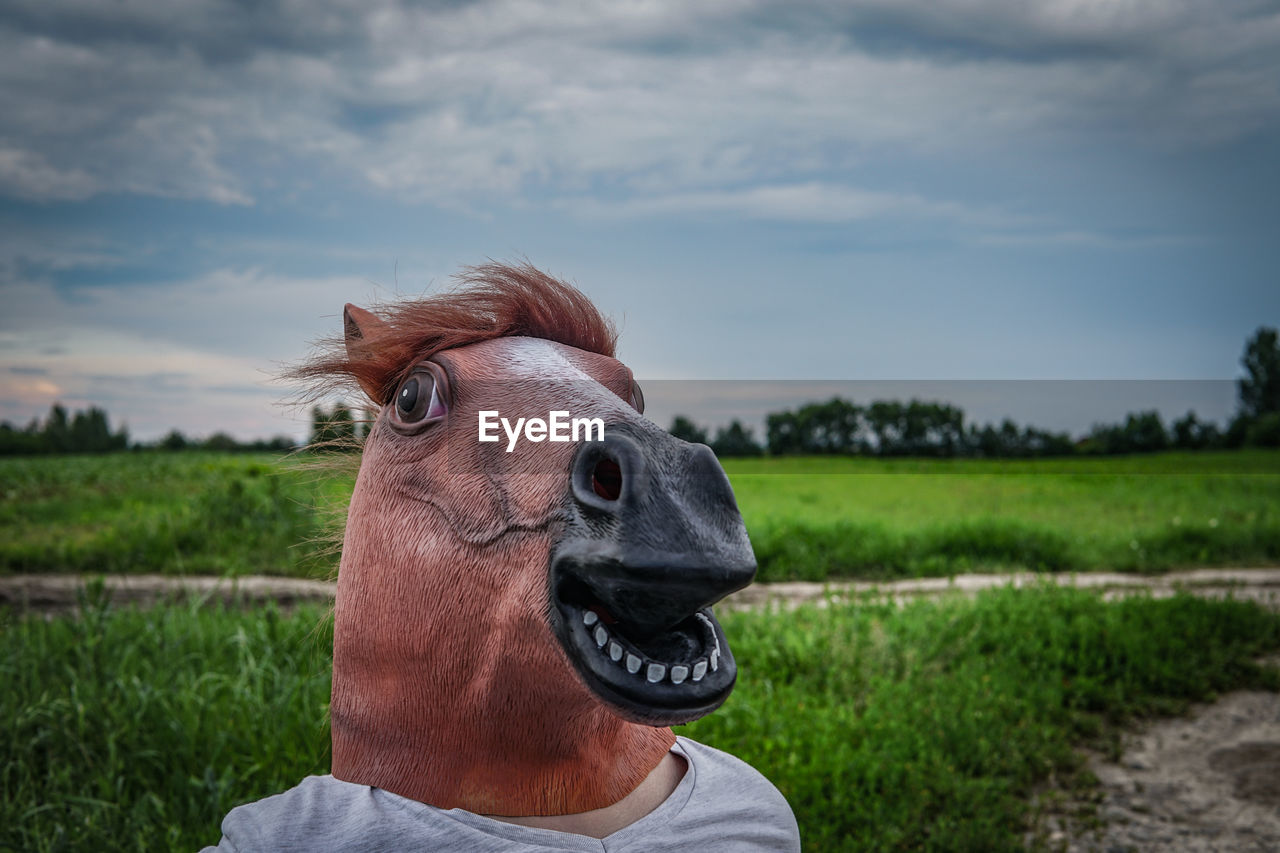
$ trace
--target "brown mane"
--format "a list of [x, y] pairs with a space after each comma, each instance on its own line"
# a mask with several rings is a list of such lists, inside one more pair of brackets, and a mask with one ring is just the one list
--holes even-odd
[[511, 265], [493, 262], [468, 268], [455, 279], [458, 286], [438, 294], [374, 308], [372, 312], [386, 324], [376, 338], [353, 359], [341, 335], [321, 341], [315, 356], [287, 371], [286, 378], [304, 381], [317, 397], [329, 391], [333, 382], [365, 389], [381, 389], [373, 402], [384, 405], [405, 370], [441, 351], [501, 337], [524, 336], [541, 338], [610, 357], [614, 355], [617, 333], [612, 323], [577, 289], [527, 264]]

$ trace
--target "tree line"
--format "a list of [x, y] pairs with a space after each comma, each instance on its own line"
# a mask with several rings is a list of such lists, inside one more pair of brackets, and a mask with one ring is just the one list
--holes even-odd
[[[1237, 381], [1238, 411], [1224, 430], [1190, 412], [1167, 427], [1156, 411], [1132, 413], [1121, 423], [1095, 425], [1087, 435], [1076, 441], [1066, 433], [1020, 426], [1007, 419], [997, 426], [968, 424], [960, 407], [942, 402], [881, 400], [863, 406], [838, 397], [768, 414], [763, 443], [739, 419], [710, 433], [682, 414], [675, 417], [669, 432], [685, 440], [709, 445], [720, 456], [815, 454], [1007, 458], [1152, 452], [1169, 449], [1196, 450], [1251, 446], [1280, 447], [1280, 342], [1275, 328], [1262, 327], [1247, 342], [1241, 362], [1246, 374]], [[0, 421], [0, 455], [112, 451], [128, 449], [247, 451], [290, 451], [296, 443], [286, 436], [242, 443], [223, 431], [198, 440], [174, 430], [155, 442], [130, 444], [127, 429], [111, 430], [107, 413], [96, 406], [72, 414], [56, 403], [43, 421], [33, 420], [22, 429]], [[356, 447], [365, 425], [341, 402], [329, 409], [313, 407], [309, 447], [319, 449]]]
[[70, 413], [60, 404], [54, 403], [45, 419], [33, 419], [24, 427], [17, 427], [7, 422], [0, 422], [0, 455], [29, 455], [71, 453], [98, 453], [125, 450], [200, 450], [223, 451], [290, 451], [296, 443], [285, 435], [269, 439], [241, 442], [225, 432], [216, 432], [204, 438], [189, 437], [175, 429], [154, 442], [130, 442], [127, 427], [112, 430], [107, 412], [93, 405], [86, 410]]
[[70, 414], [61, 404], [54, 404], [44, 421], [33, 420], [24, 428], [18, 428], [6, 422], [0, 422], [0, 454], [31, 454], [85, 452], [103, 452], [129, 448], [128, 429], [111, 430], [106, 412], [96, 406]]
[[684, 415], [677, 415], [668, 431], [685, 440], [710, 445], [718, 456], [821, 454], [944, 457], [1023, 458], [1088, 454], [1124, 454], [1176, 450], [1230, 449], [1247, 446], [1280, 447], [1280, 346], [1275, 329], [1263, 327], [1247, 342], [1242, 362], [1246, 375], [1237, 382], [1239, 409], [1224, 431], [1212, 422], [1201, 421], [1192, 410], [1167, 427], [1156, 410], [1128, 414], [1122, 423], [1096, 425], [1078, 441], [1065, 432], [1053, 432], [1004, 420], [1000, 425], [966, 425], [963, 411], [956, 406], [941, 402], [881, 400], [862, 405], [837, 397], [766, 415], [764, 442], [756, 441], [752, 431], [736, 419], [712, 435]]
[[320, 406], [313, 407], [311, 415], [311, 430], [308, 445], [310, 449], [321, 451], [340, 451], [356, 449], [367, 430], [367, 422], [372, 419], [372, 413], [365, 411], [365, 420], [358, 419], [344, 403], [338, 402], [330, 410]]
[[[71, 414], [60, 404], [54, 403], [45, 419], [34, 419], [21, 429], [7, 422], [0, 422], [0, 455], [72, 453], [95, 453], [123, 450], [266, 452], [288, 452], [297, 449], [296, 440], [282, 435], [267, 439], [240, 441], [222, 430], [205, 437], [192, 437], [175, 428], [155, 441], [130, 443], [127, 427], [112, 431], [106, 411], [96, 406]], [[363, 424], [344, 403], [339, 402], [329, 409], [319, 406], [312, 408], [310, 438], [306, 446], [313, 450], [348, 449], [354, 447], [363, 434]]]

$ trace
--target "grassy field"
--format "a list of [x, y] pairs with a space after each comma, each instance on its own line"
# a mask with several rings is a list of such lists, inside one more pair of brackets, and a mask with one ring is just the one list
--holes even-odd
[[259, 573], [325, 577], [336, 563], [324, 536], [341, 522], [337, 515], [351, 489], [351, 479], [304, 469], [299, 460], [269, 455], [202, 453], [138, 453], [0, 459], [0, 478], [5, 494], [0, 506], [0, 572], [140, 572], [238, 574]]
[[[786, 613], [734, 613], [723, 620], [741, 667], [740, 686], [722, 710], [684, 731], [753, 762], [784, 791], [797, 813], [808, 850], [1019, 850], [1035, 787], [1051, 776], [1087, 784], [1072, 750], [1075, 744], [1112, 745], [1116, 725], [1239, 686], [1280, 687], [1280, 678], [1251, 661], [1280, 647], [1280, 618], [1244, 603], [1137, 599], [1108, 604], [1085, 592], [1045, 589], [988, 592], [975, 600], [920, 601], [901, 609], [868, 603]], [[329, 624], [320, 610], [231, 612], [183, 605], [121, 612], [89, 599], [82, 618], [49, 620], [0, 614], [0, 850], [195, 849], [218, 838], [218, 821], [233, 805], [290, 787], [328, 765]], [[1280, 453], [1255, 452], [999, 463], [821, 458], [727, 461], [765, 579], [944, 574], [968, 569], [1155, 570], [1187, 565], [1280, 563]], [[336, 565], [330, 546], [352, 478], [268, 456], [145, 453], [0, 461], [0, 571], [271, 573], [323, 577]]]
[[[1280, 618], [1246, 603], [1142, 598], [1107, 604], [1087, 592], [1043, 588], [993, 591], [972, 600], [920, 601], [903, 608], [864, 603], [785, 613], [734, 613], [723, 620], [741, 667], [739, 685], [722, 710], [681, 731], [745, 758], [778, 784], [797, 813], [806, 850], [1019, 850], [1031, 814], [1030, 793], [1051, 774], [1085, 784], [1072, 744], [1114, 745], [1113, 726], [1138, 715], [1179, 710], [1187, 702], [1239, 686], [1280, 687], [1276, 672], [1254, 665], [1257, 655], [1280, 648]], [[217, 841], [219, 820], [231, 806], [291, 787], [307, 774], [327, 772], [328, 761], [329, 624], [320, 610], [235, 612], [177, 606], [118, 612], [89, 600], [82, 619], [0, 616], [0, 850], [189, 850]]]
[[[1158, 571], [1175, 567], [1280, 563], [1280, 452], [1253, 451], [1005, 462], [970, 460], [886, 460], [822, 457], [725, 461], [760, 561], [759, 580], [818, 579], [835, 576], [883, 578], [1006, 569]], [[0, 460], [0, 572], [34, 571], [256, 573], [325, 577], [336, 564], [325, 537], [337, 526], [352, 477], [306, 469], [299, 459], [239, 455], [144, 453]]]
[[963, 571], [1008, 569], [1157, 571], [1189, 566], [1258, 565], [1280, 563], [1280, 453], [1271, 450], [1230, 453], [1173, 453], [1142, 456], [1009, 461], [829, 458], [729, 460], [726, 464], [756, 550], [761, 580], [820, 579], [833, 576], [888, 577], [944, 575]]

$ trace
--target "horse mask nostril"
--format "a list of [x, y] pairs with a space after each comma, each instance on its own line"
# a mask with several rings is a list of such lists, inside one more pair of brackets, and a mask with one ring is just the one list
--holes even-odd
[[619, 499], [622, 487], [622, 473], [619, 464], [615, 461], [606, 457], [599, 460], [594, 467], [592, 474], [592, 486], [594, 493], [606, 500], [615, 501]]
[[606, 430], [603, 440], [583, 442], [577, 452], [571, 470], [571, 494], [578, 504], [595, 512], [616, 516], [624, 510], [624, 505], [644, 493], [647, 481], [644, 452], [636, 439], [619, 425]]

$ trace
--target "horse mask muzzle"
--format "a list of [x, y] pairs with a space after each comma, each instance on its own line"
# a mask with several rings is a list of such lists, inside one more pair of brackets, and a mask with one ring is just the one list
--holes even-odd
[[551, 552], [549, 575], [552, 628], [579, 675], [598, 697], [626, 719], [661, 726], [690, 722], [723, 704], [736, 681], [736, 666], [723, 632], [709, 607], [752, 581], [757, 563], [726, 475], [708, 446], [686, 443], [655, 427], [634, 423], [608, 425], [603, 441], [582, 443], [574, 456], [566, 505], [570, 524]]

